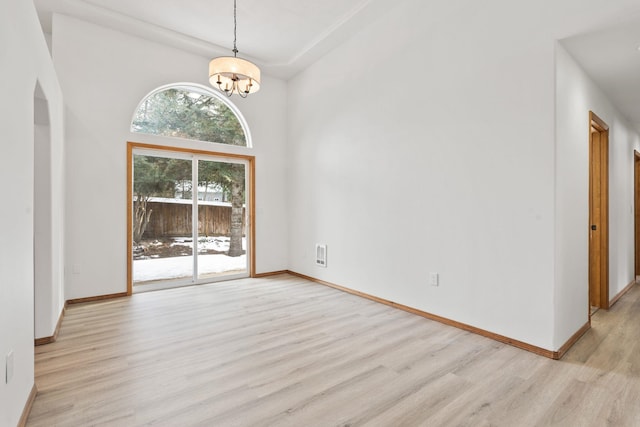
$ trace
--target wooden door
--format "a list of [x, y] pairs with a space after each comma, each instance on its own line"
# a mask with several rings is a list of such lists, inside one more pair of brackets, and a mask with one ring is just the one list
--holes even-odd
[[608, 126], [591, 111], [590, 116], [589, 162], [589, 220], [589, 299], [591, 307], [608, 309], [609, 305], [608, 284], [608, 158]]

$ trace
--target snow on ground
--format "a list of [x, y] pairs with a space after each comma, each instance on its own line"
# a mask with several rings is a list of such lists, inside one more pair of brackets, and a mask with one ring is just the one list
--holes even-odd
[[[137, 260], [133, 260], [133, 283], [182, 278], [191, 278], [193, 274], [193, 256], [178, 256], [176, 257], [158, 258]], [[247, 263], [246, 254], [234, 258], [223, 254], [198, 254], [198, 272], [200, 277], [211, 275], [218, 275], [229, 271], [239, 272], [247, 270]], [[221, 236], [221, 237], [198, 238], [198, 253], [209, 249], [220, 251], [228, 251], [230, 237]], [[174, 244], [194, 247], [190, 237], [174, 238]], [[246, 239], [243, 238], [243, 249], [246, 249]]]
[[[180, 256], [178, 257], [139, 260], [133, 261], [133, 278], [134, 282], [142, 282], [160, 280], [192, 277], [193, 273], [193, 260], [192, 256]], [[218, 274], [229, 271], [246, 271], [247, 266], [246, 261], [246, 254], [238, 257], [231, 257], [221, 254], [213, 255], [198, 255], [198, 268], [200, 277], [210, 274]]]
[[[224, 236], [217, 237], [202, 237], [198, 238], [198, 253], [203, 252], [207, 250], [228, 251], [230, 243], [230, 237]], [[183, 238], [173, 238], [174, 242], [172, 245], [182, 245], [187, 246], [193, 248], [193, 240], [189, 237]], [[246, 240], [247, 239], [243, 238], [243, 249], [246, 249]]]

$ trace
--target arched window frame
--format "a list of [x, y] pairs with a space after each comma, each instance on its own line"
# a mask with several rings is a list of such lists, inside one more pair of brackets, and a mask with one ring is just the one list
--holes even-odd
[[137, 113], [147, 99], [155, 94], [172, 89], [184, 90], [201, 94], [207, 96], [215, 98], [224, 104], [234, 113], [240, 124], [245, 136], [246, 146], [231, 145], [218, 142], [206, 141], [198, 140], [189, 138], [190, 140], [213, 144], [217, 144], [223, 146], [229, 146], [253, 148], [253, 143], [249, 127], [244, 117], [236, 105], [231, 102], [228, 98], [206, 86], [197, 83], [182, 82], [178, 83], [173, 83], [161, 86], [148, 93], [140, 100], [133, 113], [130, 123], [130, 132], [135, 133], [146, 134], [170, 138], [174, 137], [164, 135], [150, 134], [143, 132], [136, 132], [132, 131], [133, 123]]

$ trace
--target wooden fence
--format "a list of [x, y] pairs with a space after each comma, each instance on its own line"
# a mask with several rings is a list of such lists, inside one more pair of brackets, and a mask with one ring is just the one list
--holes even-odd
[[[192, 205], [188, 204], [159, 202], [148, 202], [148, 208], [152, 209], [152, 213], [143, 237], [146, 238], [177, 237], [190, 236], [192, 233]], [[200, 236], [230, 236], [231, 214], [231, 205], [205, 205], [203, 204], [198, 206], [198, 232]], [[243, 234], [245, 233], [246, 227], [244, 214], [243, 210]]]

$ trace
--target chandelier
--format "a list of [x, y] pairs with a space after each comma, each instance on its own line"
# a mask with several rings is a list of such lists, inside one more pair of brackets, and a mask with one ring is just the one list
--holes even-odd
[[229, 56], [218, 57], [211, 60], [209, 64], [209, 81], [212, 86], [217, 88], [229, 97], [234, 93], [239, 94], [242, 98], [246, 98], [248, 94], [257, 92], [260, 87], [260, 70], [256, 65], [249, 61], [237, 57], [238, 50], [236, 45], [237, 41], [237, 13], [236, 0], [234, 0], [234, 28], [233, 57]]

